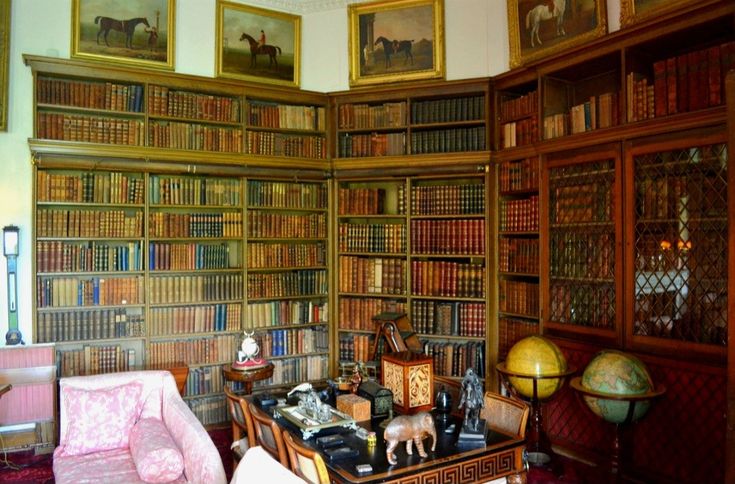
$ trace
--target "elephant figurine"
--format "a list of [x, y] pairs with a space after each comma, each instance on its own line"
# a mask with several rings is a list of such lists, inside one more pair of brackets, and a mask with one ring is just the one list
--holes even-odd
[[401, 441], [406, 441], [406, 451], [408, 455], [412, 455], [412, 443], [415, 443], [419, 454], [423, 458], [427, 457], [422, 440], [429, 434], [433, 440], [431, 451], [435, 450], [437, 438], [435, 425], [433, 417], [429, 412], [421, 412], [410, 416], [399, 416], [393, 419], [386, 427], [384, 433], [384, 439], [387, 443], [386, 452], [386, 456], [390, 465], [395, 465], [397, 461], [394, 454], [394, 450]]

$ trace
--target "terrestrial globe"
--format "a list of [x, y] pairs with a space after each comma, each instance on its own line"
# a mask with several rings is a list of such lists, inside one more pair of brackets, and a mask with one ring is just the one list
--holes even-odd
[[[564, 382], [563, 374], [568, 370], [567, 362], [563, 354], [557, 345], [547, 338], [533, 335], [522, 339], [511, 348], [505, 362], [505, 368], [510, 374], [527, 375], [527, 377], [519, 376], [509, 376], [508, 380], [518, 393], [527, 398], [545, 400], [551, 397], [556, 391], [560, 389]], [[545, 378], [558, 374], [561, 378]], [[533, 389], [534, 381], [537, 386], [535, 396]]]
[[[646, 394], [652, 391], [654, 387], [651, 377], [644, 363], [634, 356], [617, 350], [603, 350], [592, 359], [584, 371], [581, 380], [581, 385], [586, 389], [605, 394], [617, 396], [630, 396]], [[626, 423], [628, 416], [629, 402], [616, 399], [597, 398], [585, 395], [584, 400], [588, 407], [598, 416], [611, 423], [618, 424]], [[643, 417], [650, 407], [650, 401], [640, 401], [635, 405], [630, 421], [634, 422]]]

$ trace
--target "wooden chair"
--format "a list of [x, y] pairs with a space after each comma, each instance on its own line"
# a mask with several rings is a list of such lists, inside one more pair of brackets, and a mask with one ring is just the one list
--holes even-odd
[[226, 385], [224, 389], [228, 402], [231, 420], [233, 439], [233, 444], [237, 444], [233, 449], [233, 469], [237, 462], [244, 456], [248, 449], [256, 446], [255, 432], [251, 415], [248, 407], [248, 403], [243, 396], [235, 393]]
[[452, 407], [451, 414], [456, 415], [460, 414], [461, 412], [458, 408], [461, 395], [461, 383], [459, 380], [444, 376], [434, 375], [433, 378], [433, 396], [435, 397], [437, 393], [443, 388], [451, 395], [452, 401]]
[[326, 466], [320, 454], [312, 449], [303, 446], [296, 442], [293, 436], [288, 432], [283, 433], [284, 440], [289, 457], [292, 471], [301, 478], [313, 484], [329, 484], [330, 480]]
[[530, 407], [524, 402], [503, 396], [499, 394], [491, 392], [486, 392], [484, 396], [484, 407], [481, 411], [481, 418], [485, 419], [489, 428], [525, 438], [527, 423], [530, 412]]
[[290, 469], [289, 461], [286, 449], [284, 444], [282, 431], [275, 420], [250, 402], [248, 405], [253, 420], [253, 424], [255, 428], [256, 442], [260, 445], [285, 467]]

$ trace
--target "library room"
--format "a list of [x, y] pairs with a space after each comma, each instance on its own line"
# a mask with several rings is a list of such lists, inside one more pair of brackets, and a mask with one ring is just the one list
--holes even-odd
[[729, 196], [735, 141], [735, 1], [720, 0], [0, 0], [0, 221], [3, 254], [0, 265], [0, 438], [0, 483], [151, 483], [242, 484], [254, 481], [328, 483], [688, 484], [735, 483], [735, 300], [727, 295], [735, 286], [735, 196]]

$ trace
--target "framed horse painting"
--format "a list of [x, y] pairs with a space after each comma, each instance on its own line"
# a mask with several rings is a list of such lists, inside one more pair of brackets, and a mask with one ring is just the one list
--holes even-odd
[[72, 57], [135, 65], [145, 67], [174, 70], [174, 37], [175, 0], [127, 0], [123, 2], [116, 0], [72, 0]]
[[301, 17], [289, 14], [221, 0], [217, 0], [217, 29], [216, 68], [218, 76], [295, 87], [299, 87], [300, 63], [300, 27]]
[[703, 0], [621, 0], [621, 7], [620, 18], [622, 27], [626, 27], [632, 24], [655, 18], [659, 19], [661, 15], [670, 13], [681, 9], [688, 4], [690, 5], [701, 4]]
[[350, 85], [362, 85], [411, 80], [438, 78], [444, 77], [444, 17], [443, 0], [388, 0], [368, 3], [354, 4], [349, 6], [349, 37]]
[[607, 31], [606, 0], [507, 0], [510, 49], [510, 64], [511, 68], [530, 63], [573, 47], [582, 45], [594, 38], [604, 35]]

